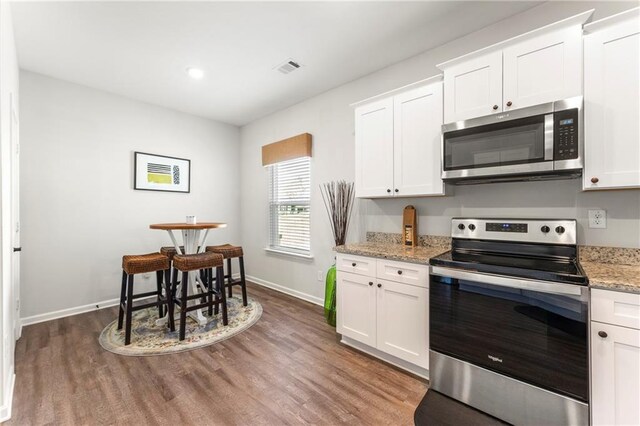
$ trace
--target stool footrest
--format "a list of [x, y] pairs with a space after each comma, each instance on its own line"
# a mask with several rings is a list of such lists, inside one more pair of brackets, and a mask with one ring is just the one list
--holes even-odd
[[[202, 303], [195, 305], [184, 307], [183, 307], [178, 303], [179, 307], [180, 305], [181, 311], [183, 308], [185, 312], [188, 312], [196, 310], [204, 309], [209, 307], [209, 303]], [[222, 301], [215, 301], [212, 303], [217, 304], [222, 304]]]
[[156, 297], [157, 295], [157, 291], [153, 291], [149, 292], [143, 293], [133, 295], [132, 300], [148, 297]]

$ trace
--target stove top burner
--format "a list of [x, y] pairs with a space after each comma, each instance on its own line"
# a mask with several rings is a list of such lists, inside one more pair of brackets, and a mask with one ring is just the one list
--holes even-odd
[[435, 257], [430, 260], [430, 265], [443, 266], [491, 274], [509, 276], [537, 280], [584, 285], [588, 285], [588, 280], [577, 261], [564, 259], [547, 259], [527, 257], [507, 256], [485, 253], [474, 253], [454, 251], [449, 251], [441, 255]]
[[565, 219], [497, 219], [453, 218], [452, 223], [452, 250], [430, 260], [431, 264], [491, 274], [563, 283], [582, 285], [588, 284], [588, 280], [579, 264], [576, 240], [576, 221]]

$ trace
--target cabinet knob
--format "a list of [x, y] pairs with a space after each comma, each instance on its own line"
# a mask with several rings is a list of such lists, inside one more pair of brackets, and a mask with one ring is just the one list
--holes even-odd
[[599, 178], [595, 177], [592, 177], [591, 180], [592, 183], [595, 184], [599, 182]]
[[377, 286], [379, 288], [383, 287], [382, 286], [382, 284], [378, 283]]
[[608, 336], [608, 334], [604, 331], [600, 331], [599, 330], [598, 335], [603, 338], [607, 338]]
[[397, 193], [400, 191], [396, 188], [395, 191]]
[[391, 189], [387, 189], [387, 193], [391, 193]]
[[402, 275], [402, 270], [399, 270], [397, 271], [398, 275]]
[[507, 108], [508, 107], [512, 106], [512, 102], [510, 101], [509, 100], [506, 104]]
[[372, 286], [373, 286], [373, 282], [369, 282], [369, 285]]
[[356, 265], [355, 261], [353, 264], [352, 262], [352, 267], [355, 267]]
[[494, 110], [496, 110], [500, 107], [498, 105], [494, 105], [492, 108]]

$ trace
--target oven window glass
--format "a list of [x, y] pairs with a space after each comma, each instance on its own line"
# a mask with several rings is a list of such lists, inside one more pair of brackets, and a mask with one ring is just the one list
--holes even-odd
[[432, 275], [430, 285], [430, 349], [530, 384], [584, 401], [588, 401], [587, 301], [579, 296], [560, 295], [493, 285]]
[[444, 140], [444, 162], [445, 170], [456, 170], [519, 164], [544, 161], [544, 115], [532, 117], [445, 133]]

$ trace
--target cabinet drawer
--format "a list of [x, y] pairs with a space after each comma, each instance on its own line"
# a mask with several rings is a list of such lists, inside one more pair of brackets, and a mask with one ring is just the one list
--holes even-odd
[[336, 264], [337, 270], [347, 272], [363, 275], [375, 276], [376, 268], [376, 259], [365, 257], [346, 254], [338, 254]]
[[591, 298], [592, 320], [615, 325], [640, 329], [640, 294], [635, 294], [613, 291], [597, 289], [593, 289], [591, 293]]
[[416, 264], [386, 260], [377, 260], [377, 278], [428, 288], [428, 283], [429, 277], [428, 266]]

